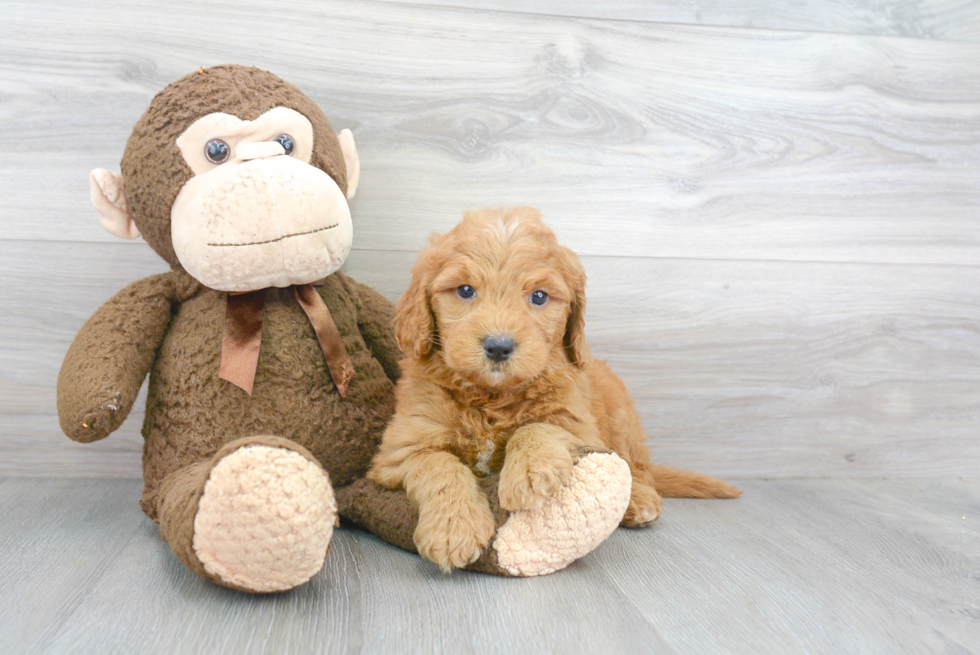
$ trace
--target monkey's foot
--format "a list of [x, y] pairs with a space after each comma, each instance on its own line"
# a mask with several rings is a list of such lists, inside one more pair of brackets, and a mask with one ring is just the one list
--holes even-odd
[[569, 480], [539, 508], [514, 512], [498, 530], [492, 546], [496, 553], [496, 564], [511, 575], [524, 577], [549, 574], [561, 569], [597, 548], [616, 528], [622, 520], [630, 499], [632, 477], [628, 466], [624, 460], [612, 453], [593, 452], [582, 456], [573, 468]]
[[271, 592], [288, 590], [306, 582], [322, 568], [337, 520], [337, 508], [329, 477], [319, 465], [293, 450], [262, 445], [241, 447], [224, 457], [211, 469], [194, 519], [193, 550], [207, 572], [229, 586], [253, 592]]

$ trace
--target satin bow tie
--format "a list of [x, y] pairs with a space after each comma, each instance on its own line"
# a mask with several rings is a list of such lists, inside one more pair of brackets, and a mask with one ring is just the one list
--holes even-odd
[[[265, 293], [265, 288], [256, 291], [228, 294], [219, 377], [236, 385], [251, 395], [257, 368], [261, 339]], [[333, 380], [341, 396], [345, 398], [349, 383], [355, 371], [343, 344], [341, 336], [325, 303], [312, 284], [291, 286], [297, 300], [313, 326]]]

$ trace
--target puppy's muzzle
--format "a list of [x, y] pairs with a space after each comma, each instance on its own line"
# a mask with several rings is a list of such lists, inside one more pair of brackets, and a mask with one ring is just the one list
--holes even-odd
[[485, 354], [487, 358], [496, 363], [502, 362], [508, 359], [511, 355], [515, 348], [514, 340], [508, 336], [493, 335], [484, 338], [482, 343]]

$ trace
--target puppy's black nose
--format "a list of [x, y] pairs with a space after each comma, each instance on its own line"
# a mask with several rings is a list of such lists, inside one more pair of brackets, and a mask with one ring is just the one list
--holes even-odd
[[492, 361], [497, 362], [501, 362], [509, 358], [515, 349], [515, 345], [513, 339], [507, 336], [495, 336], [484, 337], [482, 343], [486, 356]]

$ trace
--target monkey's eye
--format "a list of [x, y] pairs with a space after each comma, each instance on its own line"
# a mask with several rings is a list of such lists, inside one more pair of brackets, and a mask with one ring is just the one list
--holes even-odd
[[542, 306], [547, 303], [549, 297], [547, 293], [541, 290], [535, 290], [530, 296], [530, 301], [533, 305]]
[[283, 134], [278, 136], [275, 140], [281, 145], [285, 151], [285, 155], [290, 155], [294, 149], [294, 143], [293, 138], [287, 134]]
[[462, 285], [456, 289], [456, 292], [459, 297], [463, 299], [470, 299], [474, 297], [476, 293], [475, 289], [469, 285]]
[[214, 164], [221, 164], [228, 160], [230, 153], [230, 147], [224, 140], [218, 139], [213, 139], [208, 141], [205, 147], [205, 155], [208, 161]]

